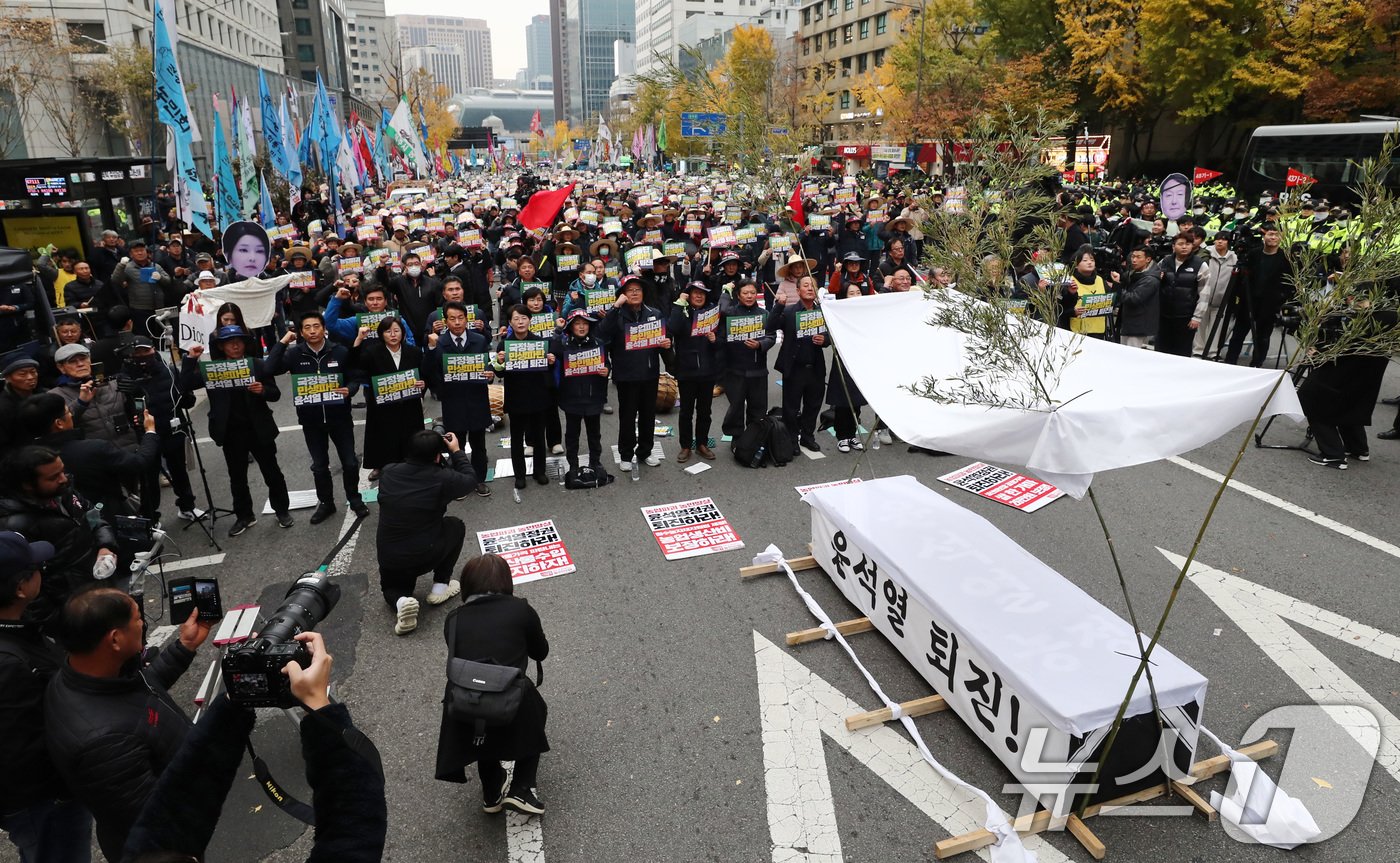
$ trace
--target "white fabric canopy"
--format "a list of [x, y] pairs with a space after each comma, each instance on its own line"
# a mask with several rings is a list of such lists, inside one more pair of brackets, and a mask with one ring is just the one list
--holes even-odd
[[[1278, 370], [1254, 369], [1163, 354], [1088, 338], [1078, 339], [1079, 354], [1068, 365], [1052, 395], [1062, 405], [1052, 412], [965, 405], [942, 405], [907, 390], [928, 375], [943, 379], [962, 375], [966, 366], [964, 333], [929, 325], [940, 299], [928, 299], [920, 291], [827, 301], [821, 307], [845, 368], [876, 413], [903, 440], [922, 447], [947, 451], [988, 462], [1021, 465], [1079, 499], [1086, 493], [1095, 472], [1140, 464], [1190, 451], [1253, 419], [1280, 374]], [[1269, 404], [1264, 415], [1285, 414], [1301, 421], [1303, 415], [1293, 386], [1286, 380]], [[1075, 335], [1055, 329], [1054, 338], [1064, 345]]]

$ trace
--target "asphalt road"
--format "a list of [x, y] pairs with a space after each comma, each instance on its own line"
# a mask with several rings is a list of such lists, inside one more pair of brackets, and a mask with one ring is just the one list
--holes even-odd
[[[908, 474], [985, 518], [1110, 608], [1123, 614], [1121, 595], [1090, 505], [1066, 498], [1028, 515], [939, 483], [935, 478], [973, 460], [908, 453], [903, 444], [845, 456], [822, 434], [825, 458], [756, 471], [738, 467], [723, 446], [712, 470], [692, 477], [675, 465], [676, 437], [663, 439], [666, 462], [596, 492], [530, 485], [517, 506], [504, 479], [487, 501], [472, 497], [450, 507], [473, 532], [553, 518], [579, 570], [519, 588], [540, 612], [552, 646], [544, 685], [552, 750], [542, 761], [539, 784], [548, 815], [507, 837], [506, 818], [480, 813], [478, 784], [450, 785], [432, 779], [446, 651], [440, 628], [450, 606], [424, 609], [417, 632], [398, 638], [378, 590], [374, 536], [377, 505], [338, 570], [346, 595], [325, 628], [336, 663], [337, 693], [382, 753], [388, 783], [390, 823], [385, 860], [714, 861], [932, 859], [932, 845], [951, 831], [908, 791], [908, 783], [938, 785], [931, 775], [897, 765], [909, 750], [896, 728], [821, 737], [840, 851], [780, 841], [781, 825], [771, 821], [764, 745], [813, 749], [761, 707], [759, 675], [756, 647], [814, 623], [781, 575], [741, 583], [737, 571], [770, 542], [796, 557], [809, 539], [809, 515], [792, 487], [813, 482]], [[1389, 711], [1396, 711], [1400, 618], [1393, 581], [1400, 572], [1393, 501], [1400, 492], [1400, 444], [1376, 441], [1372, 460], [1342, 473], [1312, 466], [1299, 453], [1249, 449], [1237, 479], [1379, 541], [1372, 544], [1239, 491], [1226, 491], [1199, 554], [1200, 562], [1391, 635], [1388, 658], [1301, 626], [1291, 627]], [[1210, 679], [1203, 722], [1228, 742], [1237, 742], [1254, 721], [1276, 706], [1313, 703], [1294, 664], [1277, 662], [1201, 589], [1188, 583], [1181, 593], [1163, 644]], [[1216, 485], [1179, 463], [1159, 462], [1100, 475], [1096, 481], [1140, 616], [1155, 621], [1176, 573], [1160, 551], [1186, 553]], [[260, 599], [266, 609], [299, 573], [317, 567], [346, 525], [342, 511], [313, 528], [304, 509], [286, 531], [267, 515], [245, 536], [227, 539], [228, 518], [216, 525], [225, 560], [193, 572], [218, 574], [226, 604]], [[1349, 826], [1324, 844], [1291, 852], [1302, 860], [1392, 859], [1399, 763], [1384, 769], [1325, 776], [1287, 789], [1322, 812], [1328, 794], [1365, 789], [1364, 805]], [[1242, 844], [1199, 818], [1097, 818], [1089, 823], [1118, 860], [1258, 861], [1279, 859], [1283, 852]], [[210, 861], [304, 860], [311, 835], [261, 797], [248, 769], [235, 788], [210, 852]], [[640, 507], [712, 496], [747, 544], [738, 551], [667, 563], [644, 525]], [[944, 712], [917, 720], [929, 746], [946, 766], [1014, 809], [1017, 799], [999, 791], [1011, 776], [953, 714]], [[822, 642], [777, 650], [868, 710], [878, 703], [838, 645]], [[852, 636], [858, 652], [891, 696], [909, 700], [931, 691], [881, 637]], [[295, 789], [299, 784], [296, 730], [280, 714], [265, 710], [255, 739], [279, 776]], [[288, 429], [278, 438], [282, 465], [294, 490], [312, 487], [300, 432]], [[1184, 458], [1208, 470], [1226, 470], [1243, 428]], [[802, 580], [836, 620], [857, 616], [820, 572]], [[850, 737], [872, 733], [895, 754], [872, 769], [852, 752]], [[1044, 836], [1040, 859], [1090, 859], [1067, 833]], [[221, 459], [212, 444], [202, 444], [216, 503], [228, 503]], [[185, 557], [216, 553], [196, 528], [175, 534]], [[206, 646], [175, 694], [187, 701], [214, 653]], [[1302, 431], [1283, 420], [1270, 437], [1300, 439]], [[615, 417], [604, 417], [604, 445], [616, 441]], [[1400, 393], [1400, 372], [1392, 369], [1384, 393]], [[280, 424], [295, 424], [292, 407], [276, 405]], [[1377, 408], [1378, 429], [1388, 424], [1394, 408]], [[492, 460], [507, 456], [491, 436]], [[266, 500], [254, 469], [255, 499]], [[1283, 757], [1265, 764], [1278, 777]], [[1223, 775], [1205, 787], [1225, 791]], [[1204, 741], [1199, 758], [1216, 754]]]

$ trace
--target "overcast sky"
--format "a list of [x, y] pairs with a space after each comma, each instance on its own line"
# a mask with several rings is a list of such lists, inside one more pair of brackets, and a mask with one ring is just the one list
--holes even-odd
[[386, 0], [386, 13], [390, 16], [403, 13], [426, 14], [485, 19], [491, 28], [494, 77], [498, 79], [511, 79], [526, 65], [525, 28], [534, 15], [548, 15], [548, 0], [438, 0]]

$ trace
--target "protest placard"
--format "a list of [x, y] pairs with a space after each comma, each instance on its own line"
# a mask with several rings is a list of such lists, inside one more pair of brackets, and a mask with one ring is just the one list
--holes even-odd
[[718, 329], [720, 318], [719, 306], [712, 306], [697, 312], [692, 316], [691, 336], [704, 336], [714, 332]]
[[577, 270], [580, 266], [580, 255], [576, 254], [556, 254], [556, 269], [561, 272]]
[[692, 236], [698, 236], [705, 232], [701, 220], [686, 220], [684, 228], [685, 233]]
[[814, 214], [808, 217], [808, 228], [814, 230], [829, 230], [831, 225], [831, 216], [826, 214]]
[[556, 329], [556, 318], [553, 312], [545, 311], [540, 313], [532, 314], [530, 319], [529, 330], [532, 334], [544, 338], [552, 337]]
[[504, 342], [504, 350], [506, 357], [505, 370], [512, 372], [518, 371], [543, 370], [548, 368], [547, 352], [548, 344], [545, 340], [525, 340], [509, 339]]
[[753, 314], [751, 315], [731, 315], [725, 320], [726, 342], [742, 342], [748, 340], [758, 340], [763, 336], [765, 328], [765, 316], [761, 314]]
[[363, 270], [362, 259], [358, 256], [347, 256], [338, 259], [338, 271], [340, 276], [343, 277], [348, 274], [361, 274]]
[[810, 338], [816, 335], [827, 333], [823, 312], [818, 308], [808, 310], [799, 310], [797, 314], [797, 338]]
[[362, 242], [371, 241], [377, 238], [378, 234], [374, 225], [362, 225], [356, 228], [356, 238]]
[[753, 242], [756, 238], [756, 232], [754, 228], [748, 225], [739, 227], [735, 231], [735, 238], [737, 243], [744, 244]]
[[357, 314], [357, 327], [368, 327], [369, 331], [366, 336], [367, 339], [379, 339], [377, 329], [380, 323], [387, 318], [395, 318], [395, 313], [391, 311], [385, 311], [383, 312], [368, 312]]
[[791, 238], [786, 235], [771, 235], [768, 240], [769, 248], [774, 253], [791, 251], [792, 245]]
[[659, 319], [640, 322], [627, 326], [624, 336], [624, 349], [629, 351], [636, 350], [642, 350], [661, 347], [666, 337], [665, 322]]
[[294, 271], [290, 273], [291, 279], [288, 284], [289, 289], [294, 290], [308, 291], [316, 289], [316, 275], [314, 271], [308, 270], [306, 271]]
[[604, 236], [615, 234], [619, 234], [623, 232], [622, 222], [617, 219], [608, 219], [602, 223], [601, 231]]
[[662, 231], [658, 228], [653, 228], [645, 231], [641, 242], [653, 245], [660, 245], [663, 241]]
[[566, 354], [563, 375], [567, 377], [574, 377], [590, 375], [597, 375], [606, 376], [608, 372], [602, 346], [596, 346], [591, 348], [577, 349], [569, 349]]
[[629, 248], [624, 254], [627, 267], [630, 270], [637, 270], [644, 263], [649, 264], [653, 257], [654, 250], [649, 246], [641, 245]]
[[343, 403], [347, 397], [338, 391], [344, 387], [343, 376], [339, 374], [292, 374], [291, 379], [293, 394], [293, 403], [296, 407]]
[[432, 246], [426, 245], [420, 245], [409, 250], [409, 253], [418, 255], [422, 264], [428, 264], [433, 262], [436, 258], [436, 253]]
[[485, 244], [482, 239], [481, 231], [478, 229], [467, 229], [459, 233], [459, 244], [468, 249], [476, 249], [483, 248]]
[[1079, 305], [1078, 310], [1081, 317], [1098, 317], [1111, 315], [1113, 309], [1114, 295], [1110, 293], [1101, 293], [1099, 294], [1080, 294], [1079, 299]]
[[489, 355], [485, 353], [470, 353], [458, 354], [443, 352], [442, 357], [444, 382], [481, 382], [488, 381]]
[[483, 554], [498, 554], [509, 563], [513, 584], [517, 585], [577, 571], [552, 519], [529, 524], [478, 532], [478, 543]]
[[614, 304], [616, 299], [612, 290], [607, 288], [585, 289], [586, 310], [592, 315], [600, 315], [604, 313]]
[[716, 248], [726, 248], [734, 245], [737, 241], [733, 227], [726, 225], [714, 225], [709, 230], [709, 239], [711, 247]]
[[1064, 492], [1053, 485], [1009, 470], [980, 462], [976, 462], [961, 469], [939, 477], [940, 481], [971, 492], [983, 497], [1025, 512], [1034, 512], [1063, 496]]
[[710, 497], [688, 501], [640, 508], [666, 560], [676, 560], [744, 548], [744, 543], [729, 523], [722, 515]]
[[585, 210], [580, 212], [579, 217], [579, 221], [584, 224], [591, 226], [598, 226], [600, 223], [600, 216], [598, 212], [591, 210]]
[[201, 359], [200, 364], [204, 377], [206, 390], [246, 388], [254, 383], [253, 366], [252, 358], [221, 360]]
[[367, 267], [372, 270], [397, 261], [397, 255], [393, 250], [386, 248], [377, 248], [368, 251], [365, 256], [365, 262]]
[[685, 255], [685, 243], [682, 241], [666, 241], [661, 248], [664, 255], [673, 258]]
[[410, 369], [402, 371], [376, 375], [371, 378], [375, 404], [380, 405], [415, 399], [421, 399], [422, 393], [418, 386], [419, 381], [417, 369]]

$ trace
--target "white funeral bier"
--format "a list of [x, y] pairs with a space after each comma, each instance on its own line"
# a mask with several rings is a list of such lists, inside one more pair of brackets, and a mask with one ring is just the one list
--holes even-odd
[[[841, 591], [903, 655], [1006, 766], [1056, 816], [1070, 814], [1076, 793], [1087, 792], [1096, 759], [1138, 663], [1139, 647], [1129, 624], [984, 520], [908, 476], [814, 489], [804, 497], [812, 509], [812, 556]], [[1163, 750], [1170, 754], [1175, 779], [1191, 769], [1208, 680], [1160, 645], [1152, 655], [1152, 673], [1167, 729], [1163, 748], [1145, 677], [1139, 682], [1095, 799], [1112, 799], [1162, 781]]]

